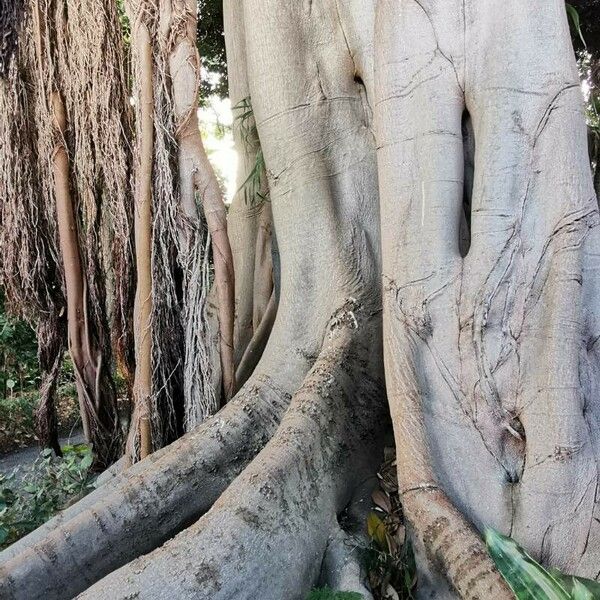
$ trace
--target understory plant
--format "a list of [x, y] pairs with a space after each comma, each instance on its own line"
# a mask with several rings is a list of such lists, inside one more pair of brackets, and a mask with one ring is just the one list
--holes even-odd
[[90, 470], [93, 460], [91, 449], [84, 444], [63, 447], [63, 458], [56, 458], [50, 449], [44, 450], [33, 464], [23, 471], [16, 469], [9, 475], [0, 474], [0, 550], [4, 549], [48, 520], [55, 514], [86, 494], [92, 487]]
[[594, 600], [600, 598], [600, 584], [594, 581], [563, 574], [555, 569], [547, 569], [539, 564], [532, 558], [513, 540], [492, 529], [488, 529], [485, 534], [487, 548], [501, 574], [509, 585], [518, 600]]

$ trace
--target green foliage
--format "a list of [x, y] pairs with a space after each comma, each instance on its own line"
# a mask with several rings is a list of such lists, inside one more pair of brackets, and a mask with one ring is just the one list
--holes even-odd
[[[0, 396], [0, 453], [13, 451], [18, 448], [34, 444], [37, 440], [35, 433], [35, 414], [39, 401], [39, 395], [36, 375], [36, 383], [33, 390], [17, 391], [4, 397]], [[58, 400], [57, 407], [59, 431], [63, 434], [69, 433], [80, 419], [75, 382], [71, 361], [67, 359], [64, 363], [59, 378], [57, 393]]]
[[263, 153], [261, 147], [250, 97], [243, 99], [233, 107], [234, 119], [234, 126], [239, 127], [241, 138], [249, 153], [255, 151], [256, 154], [255, 163], [247, 178], [242, 185], [240, 190], [244, 189], [245, 200], [246, 204], [251, 205], [258, 204], [268, 200], [268, 194], [263, 193], [264, 185], [266, 182], [266, 166]]
[[[5, 311], [4, 295], [0, 289], [0, 452], [7, 452], [35, 442], [34, 414], [38, 404], [41, 379], [37, 354], [38, 349], [37, 344], [36, 333], [27, 322], [13, 317]], [[63, 361], [58, 384], [58, 396], [66, 401], [57, 407], [59, 415], [59, 423], [68, 431], [78, 419], [78, 408], [73, 400], [76, 396], [73, 367], [69, 358]]]
[[212, 94], [216, 94], [222, 98], [228, 97], [227, 65], [225, 47], [223, 16], [223, 0], [198, 0], [198, 25], [197, 29], [198, 45], [203, 70], [210, 75], [202, 78], [200, 94], [202, 100]]
[[[585, 46], [589, 52], [597, 56], [600, 51], [600, 0], [569, 0], [569, 4], [577, 11], [579, 19], [582, 36], [585, 40]], [[579, 35], [572, 26], [573, 40], [576, 50], [581, 50], [583, 46]]]
[[547, 570], [535, 561], [513, 540], [504, 536], [492, 529], [488, 529], [485, 534], [488, 550], [499, 571], [515, 594], [517, 600], [591, 600], [600, 598], [600, 584], [593, 581], [562, 574], [555, 570]]
[[581, 23], [579, 14], [577, 10], [572, 4], [566, 3], [566, 8], [570, 23], [571, 27], [578, 36], [582, 43], [585, 48], [586, 44], [581, 27]]
[[93, 459], [91, 449], [85, 445], [63, 447], [64, 458], [55, 458], [50, 450], [44, 450], [19, 482], [19, 472], [15, 471], [10, 475], [0, 475], [0, 550], [37, 528], [58, 512], [89, 491], [92, 487], [89, 472]]
[[587, 107], [587, 119], [589, 127], [597, 134], [600, 134], [600, 97], [596, 91], [592, 89]]
[[27, 393], [18, 394], [4, 398], [0, 398], [0, 452], [7, 452], [13, 450], [18, 447], [28, 445], [35, 442], [34, 422], [34, 413], [39, 400], [39, 396], [37, 392], [25, 392]]
[[125, 9], [124, 0], [117, 0], [117, 7], [119, 19], [120, 24], [123, 35], [123, 39], [127, 48], [131, 43], [131, 26]]
[[4, 311], [4, 300], [0, 295], [0, 397], [5, 398], [19, 392], [35, 389], [40, 383], [37, 356], [37, 343], [35, 333], [31, 327], [23, 321], [11, 317]]
[[336, 592], [326, 587], [313, 590], [305, 600], [363, 600], [364, 596], [362, 594], [355, 592]]

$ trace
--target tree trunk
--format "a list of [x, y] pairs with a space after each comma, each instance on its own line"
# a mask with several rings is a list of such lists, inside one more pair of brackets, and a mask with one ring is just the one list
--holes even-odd
[[[386, 375], [398, 451], [398, 472], [405, 513], [413, 528], [421, 566], [421, 585], [441, 592], [440, 567], [462, 598], [510, 597], [489, 574], [490, 565], [476, 531], [491, 526], [519, 541], [535, 558], [566, 572], [596, 578], [600, 561], [598, 400], [598, 262], [600, 238], [597, 203], [589, 175], [582, 97], [563, 1], [503, 2], [408, 2], [401, 11], [393, 0], [381, 0], [378, 5], [375, 96], [382, 217]], [[459, 246], [464, 181], [462, 124], [466, 114], [472, 120], [475, 142], [474, 182], [470, 194], [470, 246], [465, 254]]]
[[[367, 498], [389, 426], [382, 358], [397, 447], [400, 491], [418, 561], [421, 598], [511, 598], [487, 554], [479, 533], [488, 525], [510, 534], [545, 564], [579, 575], [600, 579], [599, 448], [599, 290], [600, 222], [587, 160], [582, 103], [562, 0], [480, 0], [338, 1], [228, 0], [225, 5], [232, 94], [249, 97], [267, 172], [278, 259], [273, 270], [278, 303], [271, 334], [258, 334], [272, 307], [254, 321], [256, 256], [261, 254], [257, 215], [237, 224], [234, 262], [246, 296], [238, 307], [235, 339], [243, 344], [236, 357], [249, 379], [230, 403], [187, 436], [115, 478], [0, 555], [0, 596], [12, 599], [90, 598], [116, 600], [135, 597], [228, 600], [303, 600], [317, 580], [370, 597], [359, 566], [341, 549], [347, 537], [341, 517]], [[261, 356], [254, 367], [245, 357], [254, 345]], [[240, 168], [247, 173], [253, 161], [247, 157]], [[261, 355], [259, 341], [269, 335]], [[251, 258], [238, 254], [252, 247]]]

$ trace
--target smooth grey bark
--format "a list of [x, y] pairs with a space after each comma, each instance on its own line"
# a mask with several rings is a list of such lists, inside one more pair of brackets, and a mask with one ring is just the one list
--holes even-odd
[[[340, 589], [364, 591], [363, 575], [353, 556], [347, 556], [338, 517], [375, 472], [387, 423], [381, 354], [383, 335], [387, 392], [395, 427], [401, 492], [419, 563], [419, 595], [424, 598], [510, 598], [510, 594], [486, 555], [479, 532], [488, 525], [512, 535], [542, 562], [579, 575], [600, 578], [598, 484], [600, 405], [599, 218], [587, 161], [582, 103], [562, 0], [404, 0], [225, 0], [226, 23], [233, 103], [250, 96], [268, 174], [281, 277], [277, 314], [257, 367], [231, 405], [182, 440], [114, 480], [0, 557], [0, 596], [10, 598], [68, 598], [75, 594], [101, 600], [182, 598], [300, 600], [318, 580]], [[237, 282], [237, 360], [259, 343], [254, 290], [259, 217], [239, 202], [230, 218]], [[243, 183], [254, 159], [248, 154], [242, 162], [240, 179]]]
[[[386, 373], [389, 399], [396, 430], [400, 489], [421, 553], [422, 580], [441, 593], [439, 544], [444, 544], [446, 574], [464, 598], [481, 597], [481, 584], [487, 576], [480, 560], [471, 559], [478, 550], [475, 530], [463, 526], [470, 523], [480, 530], [488, 525], [516, 538], [536, 559], [567, 572], [593, 578], [600, 577], [600, 509], [598, 491], [600, 401], [598, 347], [600, 234], [597, 203], [589, 174], [583, 104], [563, 1], [480, 0], [476, 2], [407, 1], [400, 10], [394, 0], [380, 0], [378, 10], [376, 114], [381, 195]], [[462, 127], [466, 112], [472, 123], [475, 142], [474, 175], [470, 213], [470, 246], [464, 258], [459, 245], [465, 174]]]

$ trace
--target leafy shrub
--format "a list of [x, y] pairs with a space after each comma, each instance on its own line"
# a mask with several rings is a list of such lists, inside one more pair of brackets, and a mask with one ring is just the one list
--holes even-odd
[[5, 398], [0, 397], [0, 452], [8, 452], [18, 447], [28, 445], [35, 442], [34, 426], [34, 412], [38, 402], [39, 395], [35, 392], [29, 392]]
[[336, 592], [326, 587], [313, 590], [309, 595], [306, 600], [363, 600], [364, 596], [361, 594], [354, 592]]
[[23, 321], [8, 316], [4, 311], [4, 301], [0, 292], [0, 397], [5, 398], [17, 391], [21, 392], [37, 388], [40, 382], [37, 356], [37, 343], [35, 333], [31, 327]]
[[32, 466], [28, 468], [20, 481], [18, 469], [10, 475], [0, 475], [0, 550], [37, 528], [58, 512], [87, 493], [92, 488], [89, 470], [93, 460], [91, 449], [85, 445], [63, 447], [64, 458], [55, 458], [51, 450], [44, 450]]

